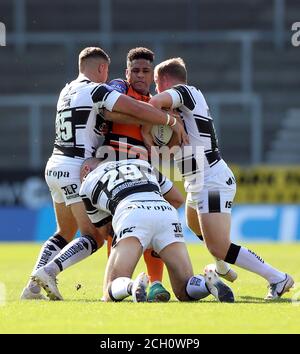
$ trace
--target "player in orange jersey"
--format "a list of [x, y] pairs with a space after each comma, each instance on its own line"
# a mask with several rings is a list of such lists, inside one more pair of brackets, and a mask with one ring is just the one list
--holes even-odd
[[[151, 99], [150, 88], [154, 78], [153, 73], [154, 52], [146, 48], [140, 47], [131, 49], [128, 53], [127, 58], [126, 80], [120, 79], [113, 80], [108, 84], [116, 90], [140, 101], [148, 102]], [[148, 152], [144, 144], [140, 125], [136, 125], [110, 122], [109, 132], [106, 138], [105, 145], [109, 145], [113, 147], [117, 155], [118, 159], [127, 158], [137, 158], [148, 159]], [[164, 264], [155, 251], [151, 249], [147, 249], [144, 253], [144, 258], [151, 283], [148, 296], [148, 301], [168, 301], [170, 298], [170, 293], [162, 286], [163, 268]], [[162, 176], [161, 185], [161, 190], [164, 197], [168, 202], [176, 208], [178, 208], [183, 204], [184, 200], [181, 194], [171, 181]], [[112, 237], [108, 237], [108, 254], [110, 253]]]

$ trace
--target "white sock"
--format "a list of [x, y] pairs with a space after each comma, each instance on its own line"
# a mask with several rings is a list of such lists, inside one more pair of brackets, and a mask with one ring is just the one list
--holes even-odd
[[129, 296], [132, 294], [131, 291], [133, 280], [127, 277], [119, 277], [112, 281], [110, 285], [109, 284], [108, 292], [111, 299], [111, 300], [116, 301], [120, 301]]
[[222, 260], [218, 258], [215, 258], [216, 270], [217, 273], [220, 274], [224, 275], [228, 273], [228, 272], [231, 268], [229, 264]]
[[285, 273], [283, 273], [274, 268], [269, 264], [264, 262], [264, 260], [254, 253], [254, 252], [243, 247], [241, 247], [236, 260], [235, 265], [255, 273], [261, 276], [266, 279], [270, 283], [276, 283], [283, 280], [285, 277]]
[[196, 275], [192, 277], [191, 277], [187, 283], [186, 287], [186, 291], [189, 297], [192, 299], [198, 300], [206, 297], [211, 294], [210, 293], [206, 286], [204, 277], [201, 275]]
[[56, 275], [65, 269], [81, 261], [89, 256], [97, 250], [97, 244], [95, 240], [91, 237], [87, 235], [84, 235], [72, 241], [46, 266], [46, 270], [51, 274]]
[[[35, 265], [33, 269], [33, 272], [38, 269], [47, 264], [53, 259], [54, 259], [57, 254], [67, 245], [67, 241], [61, 236], [57, 234], [48, 239], [43, 245], [41, 249]], [[28, 288], [34, 293], [38, 293], [41, 291], [41, 287], [35, 282], [37, 281], [30, 280], [27, 285]]]

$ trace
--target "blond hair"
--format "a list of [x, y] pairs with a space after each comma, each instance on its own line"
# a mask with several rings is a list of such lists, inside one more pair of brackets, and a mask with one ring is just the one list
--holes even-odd
[[159, 64], [155, 67], [155, 72], [159, 77], [164, 75], [168, 75], [181, 81], [186, 83], [187, 81], [187, 72], [186, 68], [185, 63], [182, 58], [178, 57], [179, 58], [172, 58], [164, 61]]

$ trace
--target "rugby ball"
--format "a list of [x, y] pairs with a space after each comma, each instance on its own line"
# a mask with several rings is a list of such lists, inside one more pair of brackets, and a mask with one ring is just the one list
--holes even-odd
[[173, 134], [173, 131], [169, 126], [165, 125], [154, 125], [151, 130], [151, 134], [153, 138], [154, 143], [159, 146], [167, 145], [170, 141]]

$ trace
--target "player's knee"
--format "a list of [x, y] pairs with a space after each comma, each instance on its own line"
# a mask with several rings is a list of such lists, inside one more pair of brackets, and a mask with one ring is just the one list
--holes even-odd
[[59, 227], [56, 232], [56, 234], [58, 234], [62, 236], [67, 242], [71, 242], [75, 236], [77, 229], [75, 230], [74, 231], [71, 227], [70, 229], [66, 228]]
[[103, 235], [96, 233], [94, 233], [91, 237], [95, 240], [97, 244], [97, 248], [99, 249], [100, 248], [104, 245], [105, 241], [104, 237], [103, 236]]
[[104, 244], [105, 240], [105, 236], [103, 232], [98, 231], [98, 229], [92, 226], [92, 225], [87, 227], [81, 228], [81, 234], [85, 234], [88, 235], [93, 238], [96, 243], [98, 248], [97, 249], [101, 248]]

